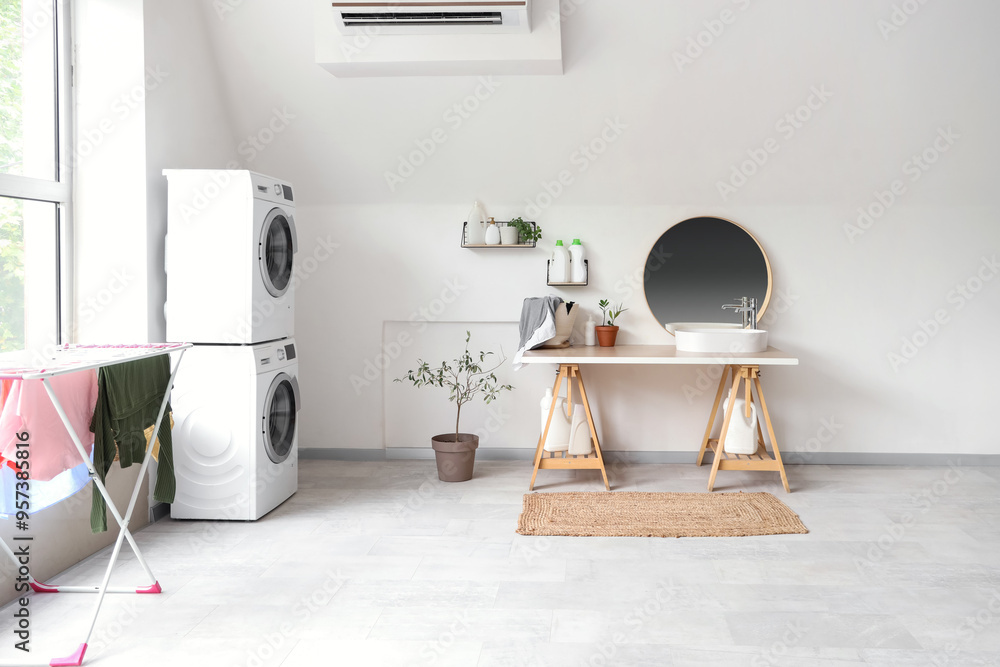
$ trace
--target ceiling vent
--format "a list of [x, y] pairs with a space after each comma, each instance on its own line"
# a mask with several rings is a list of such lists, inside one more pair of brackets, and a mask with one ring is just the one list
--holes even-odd
[[416, 0], [396, 0], [392, 2], [332, 2], [337, 28], [344, 35], [416, 35], [449, 34], [530, 33], [530, 0], [519, 0], [488, 2], [431, 2]]

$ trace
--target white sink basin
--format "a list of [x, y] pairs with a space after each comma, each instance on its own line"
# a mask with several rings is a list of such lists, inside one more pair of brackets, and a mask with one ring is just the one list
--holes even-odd
[[768, 331], [757, 329], [723, 328], [716, 327], [706, 328], [685, 328], [674, 325], [674, 332], [677, 351], [726, 354], [755, 353], [764, 352], [767, 348]]

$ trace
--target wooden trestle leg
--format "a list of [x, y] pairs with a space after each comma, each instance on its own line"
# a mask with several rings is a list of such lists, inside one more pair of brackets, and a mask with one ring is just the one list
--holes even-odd
[[[601, 471], [606, 490], [610, 489], [602, 452], [581, 372], [577, 364], [560, 364], [553, 390], [553, 401], [543, 430], [537, 445], [532, 476], [529, 485], [529, 491], [533, 489], [539, 469], [593, 469]], [[544, 446], [555, 410], [556, 399], [559, 395], [563, 380], [567, 385], [567, 400], [569, 413], [572, 414], [573, 380], [577, 382], [584, 411], [587, 418], [594, 450], [590, 455], [569, 456], [563, 451], [559, 457], [555, 453], [545, 456]]]
[[[771, 420], [761, 387], [759, 366], [746, 366], [735, 365], [724, 368], [697, 460], [697, 465], [702, 465], [706, 451], [711, 450], [714, 455], [707, 490], [712, 491], [719, 470], [754, 470], [779, 472], [785, 491], [790, 493], [790, 488]], [[720, 443], [724, 443], [733, 414], [736, 398], [742, 383], [746, 404], [746, 413], [749, 418], [754, 398], [755, 389], [760, 415], [765, 424], [773, 455], [768, 453], [760, 423], [758, 419], [757, 432], [758, 444], [756, 452], [750, 455], [726, 453]], [[732, 373], [731, 391], [726, 407], [722, 427], [718, 438], [711, 438], [711, 432], [720, 408], [724, 389], [730, 372]]]

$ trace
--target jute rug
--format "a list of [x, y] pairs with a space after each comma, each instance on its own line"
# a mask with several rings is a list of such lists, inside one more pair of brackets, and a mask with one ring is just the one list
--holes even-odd
[[519, 518], [517, 533], [524, 535], [574, 536], [722, 537], [804, 533], [809, 532], [792, 510], [770, 493], [666, 493], [644, 492], [568, 492], [564, 493], [532, 493], [524, 495], [522, 512]]

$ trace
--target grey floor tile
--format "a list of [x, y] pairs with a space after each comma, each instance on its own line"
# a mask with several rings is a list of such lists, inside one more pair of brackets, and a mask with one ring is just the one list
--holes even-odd
[[[794, 494], [785, 494], [775, 476], [727, 472], [719, 477], [729, 491], [770, 491], [801, 516], [810, 533], [746, 538], [593, 538], [520, 536], [514, 533], [531, 469], [527, 462], [478, 462], [476, 478], [465, 484], [437, 482], [433, 461], [342, 462], [308, 461], [301, 466], [300, 492], [262, 520], [250, 523], [163, 520], [136, 535], [165, 592], [158, 596], [109, 596], [95, 629], [87, 662], [112, 667], [196, 664], [294, 667], [321, 664], [549, 667], [604, 665], [642, 666], [911, 667], [1000, 665], [1000, 551], [1000, 472], [963, 468], [960, 483], [943, 486], [949, 468], [825, 466], [790, 466]], [[70, 653], [87, 629], [92, 596], [35, 595], [31, 597], [35, 651], [51, 656]], [[611, 472], [617, 489], [704, 492], [709, 469], [688, 465], [618, 465]], [[537, 492], [604, 489], [597, 476], [586, 471], [545, 471]], [[52, 578], [55, 583], [96, 583], [106, 567], [107, 550]], [[124, 551], [112, 581], [144, 583], [144, 574], [133, 555]], [[0, 610], [0, 636], [10, 636], [10, 607]], [[0, 660], [13, 658], [10, 646], [0, 642]], [[934, 502], [918, 504], [929, 488]]]

